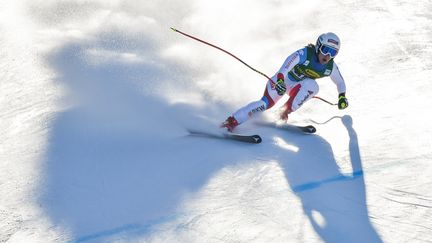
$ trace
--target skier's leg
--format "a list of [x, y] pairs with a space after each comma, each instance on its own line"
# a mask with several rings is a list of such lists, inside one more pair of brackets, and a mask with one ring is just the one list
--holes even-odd
[[266, 104], [263, 100], [260, 100], [252, 102], [236, 111], [233, 115], [233, 117], [237, 120], [238, 124], [240, 124], [246, 121], [253, 115], [259, 112], [261, 112], [267, 109], [267, 105]]
[[290, 86], [289, 91], [289, 97], [290, 97], [284, 106], [285, 108], [281, 115], [281, 119], [286, 120], [288, 119], [288, 114], [296, 110], [301, 107], [304, 103], [310, 99], [319, 92], [319, 87], [316, 81], [312, 79], [307, 78], [303, 80]]
[[278, 95], [276, 90], [273, 88], [272, 83], [268, 80], [264, 94], [263, 96], [260, 100], [252, 102], [245, 106], [241, 108], [233, 114], [233, 117], [237, 120], [238, 124], [240, 124], [246, 121], [255, 114], [260, 113], [272, 107], [282, 96]]

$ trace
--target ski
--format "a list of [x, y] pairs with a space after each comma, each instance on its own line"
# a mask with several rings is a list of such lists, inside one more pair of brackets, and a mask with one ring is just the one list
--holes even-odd
[[280, 124], [269, 122], [257, 122], [256, 124], [261, 126], [270, 127], [286, 130], [290, 131], [299, 132], [310, 134], [312, 134], [316, 132], [316, 128], [314, 126], [310, 125], [303, 126], [291, 124], [283, 123], [285, 124]]
[[[295, 125], [291, 125], [294, 127], [300, 130], [305, 133], [309, 133], [311, 134], [316, 132], [316, 128], [315, 127], [311, 125], [301, 126]], [[288, 125], [289, 127], [289, 124], [285, 124]], [[284, 127], [282, 126], [281, 126], [282, 128]]]
[[248, 143], [257, 144], [262, 142], [262, 138], [258, 135], [246, 135], [233, 133], [225, 132], [210, 132], [198, 130], [188, 129], [189, 134], [193, 136], [198, 136], [212, 138], [222, 139], [226, 139], [238, 141]]
[[262, 138], [258, 135], [245, 135], [229, 133], [224, 133], [225, 138], [226, 138], [238, 141], [250, 143], [254, 143], [257, 144], [262, 142]]

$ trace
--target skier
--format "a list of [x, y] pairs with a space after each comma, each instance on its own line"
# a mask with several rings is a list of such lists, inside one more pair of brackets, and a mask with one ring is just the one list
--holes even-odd
[[336, 34], [329, 32], [320, 35], [316, 41], [316, 45], [310, 44], [288, 56], [280, 69], [267, 83], [263, 96], [260, 100], [252, 102], [236, 111], [233, 115], [228, 117], [220, 126], [232, 132], [235, 127], [246, 121], [255, 114], [262, 112], [274, 106], [282, 97], [287, 91], [289, 96], [288, 100], [284, 105], [280, 117], [282, 120], [287, 121], [290, 113], [295, 111], [311, 98], [318, 93], [319, 87], [315, 79], [330, 76], [331, 80], [336, 84], [339, 95], [338, 98], [338, 109], [346, 109], [348, 105], [348, 99], [345, 97], [346, 89], [345, 83], [334, 60], [340, 49], [340, 40]]

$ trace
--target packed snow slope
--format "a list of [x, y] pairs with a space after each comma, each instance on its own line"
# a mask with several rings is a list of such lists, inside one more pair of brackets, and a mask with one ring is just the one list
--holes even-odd
[[[0, 13], [0, 242], [432, 242], [432, 117], [432, 85], [429, 79], [432, 75], [432, 3], [426, 0], [272, 1], [243, 0], [200, 1], [196, 0], [140, 1], [99, 0], [87, 1], [23, 0], [2, 2]], [[174, 27], [225, 48], [267, 75], [273, 75], [289, 54], [316, 40], [319, 34], [331, 31], [340, 35], [342, 46], [336, 60], [347, 83], [347, 96], [350, 106], [343, 111], [313, 98], [290, 117], [290, 122], [297, 124], [314, 124], [319, 131], [313, 136], [258, 126], [251, 121], [239, 127], [239, 132], [259, 134], [264, 138], [262, 144], [254, 145], [232, 141], [188, 136], [187, 128], [214, 131], [219, 123], [238, 108], [262, 96], [266, 80], [233, 58], [215, 49], [171, 31], [169, 27]], [[320, 96], [335, 102], [337, 98], [336, 88], [329, 78], [319, 79]], [[278, 106], [268, 111], [260, 119], [276, 119]]]

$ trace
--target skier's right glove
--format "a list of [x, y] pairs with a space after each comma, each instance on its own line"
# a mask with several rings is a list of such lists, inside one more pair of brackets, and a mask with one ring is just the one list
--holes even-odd
[[338, 103], [338, 107], [340, 110], [344, 109], [348, 107], [348, 101], [346, 97], [345, 98], [345, 93], [341, 93], [339, 94]]
[[286, 90], [286, 87], [283, 76], [281, 73], [278, 73], [277, 77], [277, 81], [275, 85], [275, 88], [278, 94], [279, 95], [281, 96], [285, 94]]

